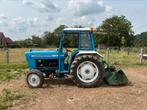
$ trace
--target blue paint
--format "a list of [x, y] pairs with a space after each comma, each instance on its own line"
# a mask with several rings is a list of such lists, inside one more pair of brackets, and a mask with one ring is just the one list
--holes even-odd
[[[56, 73], [58, 77], [64, 77], [65, 74], [69, 74], [70, 72], [70, 67], [72, 63], [73, 62], [75, 57], [81, 49], [81, 34], [85, 33], [88, 40], [90, 36], [90, 40], [85, 42], [88, 44], [88, 48], [86, 48], [86, 51], [93, 51], [93, 50], [95, 51], [93, 35], [93, 33], [88, 31], [82, 31], [82, 32], [79, 30], [67, 30], [62, 32], [59, 46], [58, 50], [49, 50], [37, 51], [33, 51], [33, 49], [30, 49], [30, 51], [25, 53], [25, 56], [30, 70], [33, 69], [38, 69], [37, 64], [36, 64], [38, 60], [47, 61], [49, 61], [44, 64], [47, 65], [46, 63], [48, 63], [55, 60], [58, 61], [55, 63], [58, 63], [58, 67], [54, 67], [54, 68], [49, 66], [47, 67], [39, 67], [40, 71], [46, 72], [47, 70], [47, 72], [51, 72], [53, 69], [55, 73]], [[73, 51], [71, 55], [69, 60], [69, 64], [65, 64], [64, 62], [67, 56], [67, 52], [63, 52], [64, 44], [63, 46], [64, 42], [64, 36], [66, 33], [71, 34], [77, 34], [78, 38], [78, 43], [77, 50]], [[45, 73], [47, 74], [49, 73]]]
[[96, 51], [94, 41], [94, 37], [92, 32], [90, 32], [90, 37], [92, 44], [92, 50]]

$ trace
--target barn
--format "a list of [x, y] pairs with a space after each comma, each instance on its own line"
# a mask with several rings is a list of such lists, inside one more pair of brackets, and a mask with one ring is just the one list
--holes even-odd
[[6, 36], [2, 33], [4, 32], [0, 32], [0, 48], [5, 48], [9, 46], [11, 44], [12, 44], [13, 41], [8, 37], [4, 37]]

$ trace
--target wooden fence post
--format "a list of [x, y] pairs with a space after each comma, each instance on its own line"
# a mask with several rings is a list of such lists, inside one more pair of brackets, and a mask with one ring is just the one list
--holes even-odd
[[6, 52], [6, 61], [8, 65], [9, 63], [9, 49], [7, 49]]
[[109, 62], [109, 50], [111, 49], [107, 48], [106, 55], [106, 60], [108, 64]]
[[127, 51], [127, 55], [130, 55], [130, 48], [128, 46]]
[[144, 49], [142, 47], [141, 49], [140, 53], [141, 51], [140, 56], [140, 64], [144, 63], [143, 62], [143, 53]]

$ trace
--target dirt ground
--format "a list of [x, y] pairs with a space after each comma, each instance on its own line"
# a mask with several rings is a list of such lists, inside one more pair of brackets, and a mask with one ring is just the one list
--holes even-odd
[[15, 80], [8, 82], [1, 82], [0, 87], [0, 94], [3, 89], [9, 89], [12, 91], [19, 91], [23, 93], [28, 94], [30, 98], [27, 101], [13, 107], [10, 109], [19, 110], [147, 110], [147, 68], [140, 67], [142, 68], [136, 67], [138, 68], [125, 68], [124, 70], [128, 77], [131, 82], [129, 85], [120, 87], [118, 86], [114, 87], [110, 86], [105, 85], [107, 84], [102, 84], [102, 86], [98, 88], [79, 88], [73, 84], [72, 80], [52, 80], [48, 81], [49, 85], [42, 88], [35, 89], [31, 89], [27, 87], [24, 81], [24, 74], [19, 80]]

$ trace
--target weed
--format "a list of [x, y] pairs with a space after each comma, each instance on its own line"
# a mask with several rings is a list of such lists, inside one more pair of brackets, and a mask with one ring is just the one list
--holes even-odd
[[[16, 93], [12, 93], [10, 90], [6, 89], [4, 89], [3, 92], [4, 92], [2, 96], [0, 98], [0, 110], [3, 110], [8, 109], [8, 108], [13, 106], [15, 101], [22, 100], [24, 99], [25, 95], [23, 94]], [[17, 104], [16, 102], [15, 104]]]
[[27, 68], [27, 64], [25, 63], [12, 63], [10, 64], [0, 64], [0, 69], [26, 69]]
[[12, 79], [18, 79], [21, 75], [23, 72], [23, 70], [17, 69], [17, 71], [13, 69], [0, 69], [0, 80], [5, 81], [7, 80], [8, 81]]

